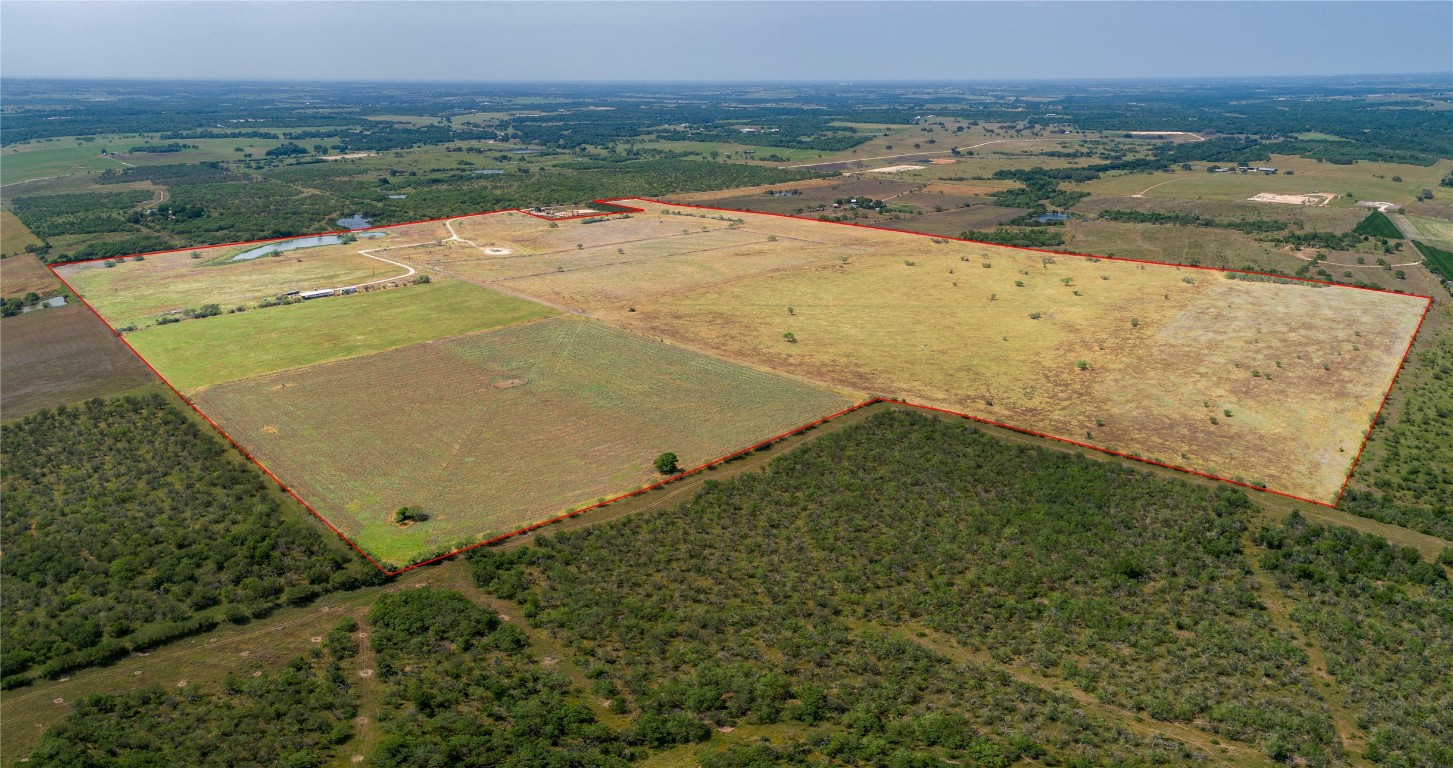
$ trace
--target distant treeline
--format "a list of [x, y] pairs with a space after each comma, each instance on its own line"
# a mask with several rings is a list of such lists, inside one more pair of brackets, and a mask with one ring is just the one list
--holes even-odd
[[1203, 227], [1230, 229], [1247, 233], [1260, 233], [1281, 231], [1287, 228], [1286, 222], [1264, 219], [1222, 219], [1181, 212], [1144, 211], [1124, 209], [1110, 209], [1098, 213], [1098, 219], [1128, 223]]

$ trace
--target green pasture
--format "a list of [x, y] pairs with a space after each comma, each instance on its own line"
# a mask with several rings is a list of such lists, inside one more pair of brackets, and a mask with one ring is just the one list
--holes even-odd
[[184, 392], [224, 382], [376, 352], [421, 341], [457, 335], [550, 316], [557, 313], [548, 307], [459, 281], [440, 282], [311, 301], [150, 327], [127, 335], [126, 340], [171, 383]]

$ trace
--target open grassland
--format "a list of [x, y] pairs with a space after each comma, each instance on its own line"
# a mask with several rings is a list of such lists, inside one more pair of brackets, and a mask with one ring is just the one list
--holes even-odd
[[[823, 230], [857, 236], [873, 253], [642, 302], [635, 313], [612, 308], [602, 316], [634, 330], [855, 391], [902, 397], [1324, 501], [1333, 500], [1426, 305], [1425, 299], [1350, 289], [1227, 280], [1221, 273], [1038, 253], [774, 218], [762, 226], [801, 228], [806, 239]], [[760, 217], [747, 215], [751, 231]]]
[[115, 327], [153, 324], [158, 316], [211, 303], [230, 309], [237, 306], [254, 307], [261, 301], [291, 291], [341, 287], [407, 275], [407, 269], [359, 252], [366, 250], [388, 259], [389, 250], [445, 237], [441, 226], [420, 225], [386, 231], [385, 237], [361, 239], [351, 244], [302, 248], [239, 262], [227, 260], [256, 246], [236, 246], [159, 254], [117, 262], [94, 262], [61, 266], [57, 272]]
[[814, 263], [835, 262], [871, 247], [872, 231], [840, 227], [808, 226], [791, 219], [761, 216], [744, 219], [736, 212], [684, 208], [643, 201], [624, 201], [647, 209], [643, 212], [593, 221], [581, 220], [549, 222], [520, 214], [506, 213], [466, 217], [450, 222], [459, 239], [444, 244], [398, 249], [391, 256], [438, 273], [529, 296], [558, 307], [578, 311], [594, 311], [615, 305], [627, 309], [636, 300], [730, 282], [734, 280]]
[[58, 146], [47, 144], [33, 144], [5, 149], [0, 156], [0, 183], [7, 185], [36, 179], [93, 172], [111, 169], [123, 170], [126, 166], [116, 159], [100, 156], [100, 148], [94, 145]]
[[407, 258], [415, 257], [433, 271], [528, 295], [557, 306], [587, 311], [673, 292], [712, 285], [774, 270], [836, 259], [853, 249], [785, 238], [773, 240], [770, 234], [725, 226], [723, 222], [707, 220], [700, 228], [696, 218], [668, 217], [669, 234], [662, 234], [661, 223], [640, 217], [558, 229], [558, 239], [609, 240], [603, 244], [579, 248], [534, 241], [535, 255], [491, 256], [463, 243], [446, 248], [424, 248], [401, 252]]
[[[1125, 223], [1100, 220], [1081, 221], [1071, 220], [1063, 229], [1066, 243], [1063, 248], [1072, 251], [1124, 258], [1201, 265], [1213, 267], [1262, 271], [1273, 269], [1289, 274], [1305, 263], [1290, 252], [1256, 240], [1255, 236], [1227, 229]], [[1312, 251], [1305, 256], [1312, 259]]]
[[9, 256], [24, 253], [27, 246], [40, 245], [41, 241], [28, 229], [20, 219], [7, 209], [0, 209], [0, 255]]
[[[843, 396], [660, 343], [645, 341], [586, 321], [563, 319], [417, 345], [386, 353], [216, 386], [199, 395], [200, 406], [360, 546], [397, 566], [545, 519], [608, 495], [641, 486], [656, 477], [651, 461], [665, 450], [677, 453], [684, 468], [720, 456], [848, 405]], [[430, 519], [407, 527], [395, 526], [391, 515], [400, 506], [418, 506]]]
[[32, 255], [19, 255], [0, 260], [0, 298], [22, 297], [31, 292], [44, 296], [58, 292], [62, 287], [53, 274]]
[[[1351, 204], [1345, 196], [1351, 194], [1358, 200], [1377, 200], [1403, 204], [1411, 202], [1422, 189], [1438, 187], [1438, 181], [1453, 170], [1453, 160], [1442, 160], [1430, 167], [1358, 161], [1347, 166], [1282, 155], [1273, 155], [1269, 165], [1280, 170], [1277, 175], [1227, 173], [1213, 174], [1201, 169], [1168, 173], [1116, 175], [1065, 187], [1103, 195], [1142, 195], [1146, 197], [1218, 200], [1243, 200], [1260, 193], [1292, 194], [1331, 193], [1343, 196], [1330, 204], [1334, 206]], [[1283, 175], [1284, 170], [1292, 170], [1294, 175]], [[1394, 176], [1402, 178], [1402, 182], [1391, 181]]]
[[459, 281], [439, 281], [433, 283], [310, 301], [147, 328], [127, 335], [127, 341], [171, 383], [184, 392], [232, 380], [376, 352], [418, 342], [542, 318], [554, 313], [550, 308]]
[[[139, 138], [135, 136], [127, 138], [112, 135], [98, 137], [93, 141], [66, 139], [54, 142], [38, 142], [8, 147], [0, 156], [0, 180], [6, 185], [29, 180], [123, 169], [129, 167], [240, 160], [246, 152], [258, 155], [284, 142], [279, 140], [242, 138], [212, 139], [187, 139], [180, 143], [196, 145], [197, 149], [168, 153], [133, 153], [126, 151], [133, 147], [166, 144], [171, 140]], [[107, 157], [100, 155], [103, 148], [124, 154], [119, 157]], [[242, 147], [244, 152], [237, 152], [236, 147]]]
[[155, 381], [154, 375], [85, 307], [73, 304], [64, 307], [42, 310], [0, 320], [0, 415], [7, 422], [34, 411], [134, 389]]

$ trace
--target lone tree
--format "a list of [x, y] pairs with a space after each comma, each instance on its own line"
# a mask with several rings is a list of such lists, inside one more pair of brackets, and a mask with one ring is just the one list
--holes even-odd
[[654, 465], [659, 474], [670, 475], [680, 472], [677, 462], [678, 458], [676, 454], [671, 452], [664, 452], [655, 459]]

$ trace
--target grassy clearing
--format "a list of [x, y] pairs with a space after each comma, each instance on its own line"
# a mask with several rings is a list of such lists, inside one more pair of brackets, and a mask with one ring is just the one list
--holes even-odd
[[[651, 462], [663, 451], [677, 452], [682, 466], [692, 466], [845, 406], [842, 396], [673, 347], [632, 337], [586, 321], [558, 320], [412, 346], [389, 353], [238, 382], [204, 391], [198, 399], [204, 409], [355, 541], [378, 557], [399, 565], [531, 523], [657, 478]], [[405, 528], [393, 524], [392, 512], [404, 505], [421, 507], [430, 519]]]
[[544, 306], [457, 281], [442, 281], [429, 284], [318, 300], [147, 328], [127, 335], [127, 341], [177, 388], [185, 392], [229, 381], [376, 352], [413, 343], [541, 318], [555, 313]]
[[154, 383], [156, 379], [136, 357], [84, 306], [73, 304], [64, 307], [42, 310], [0, 320], [0, 377], [5, 382], [0, 397], [0, 417], [7, 421], [37, 410], [128, 391]]
[[790, 270], [641, 303], [636, 312], [609, 310], [604, 316], [638, 331], [848, 389], [938, 404], [980, 416], [1321, 500], [1334, 497], [1422, 312], [1425, 300], [1349, 289], [1232, 281], [1217, 273], [1062, 256], [1046, 263], [1043, 254], [772, 218], [773, 226], [850, 235], [873, 251], [845, 262]]

